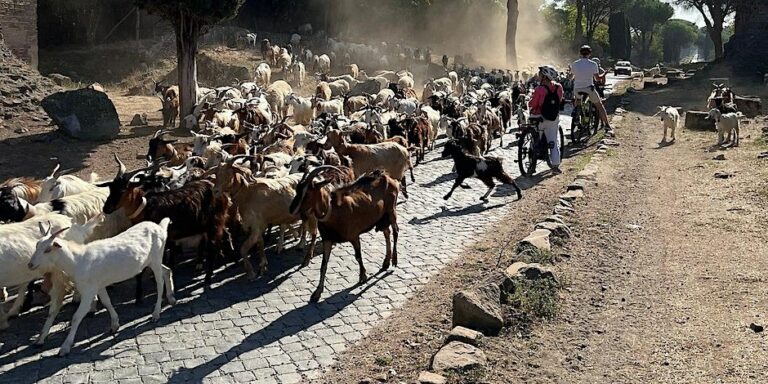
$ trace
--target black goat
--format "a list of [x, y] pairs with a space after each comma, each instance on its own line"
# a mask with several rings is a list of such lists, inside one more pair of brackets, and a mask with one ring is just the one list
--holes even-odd
[[445, 201], [449, 199], [456, 188], [462, 185], [465, 180], [472, 177], [475, 177], [482, 181], [489, 189], [481, 198], [482, 201], [487, 201], [489, 196], [495, 188], [494, 178], [505, 184], [511, 184], [515, 189], [518, 196], [518, 200], [522, 198], [522, 192], [510, 175], [505, 172], [503, 168], [502, 159], [494, 157], [486, 157], [476, 156], [465, 153], [457, 142], [451, 140], [446, 144], [442, 153], [443, 157], [451, 156], [454, 162], [456, 171], [458, 175], [451, 189], [444, 197]]

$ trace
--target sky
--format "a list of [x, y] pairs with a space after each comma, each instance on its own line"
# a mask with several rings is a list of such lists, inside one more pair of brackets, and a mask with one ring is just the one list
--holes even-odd
[[[673, 4], [673, 8], [675, 9], [675, 13], [674, 18], [684, 19], [696, 23], [700, 27], [704, 26], [703, 18], [699, 11], [694, 9], [690, 10], [686, 10], [679, 6]], [[661, 0], [667, 3], [672, 3], [672, 0]]]

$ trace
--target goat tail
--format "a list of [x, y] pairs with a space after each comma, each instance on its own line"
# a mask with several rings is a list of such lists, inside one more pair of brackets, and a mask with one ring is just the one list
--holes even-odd
[[91, 172], [89, 181], [91, 184], [95, 184], [98, 183], [99, 177], [99, 175], [95, 172]]
[[159, 224], [163, 231], [167, 233], [168, 229], [169, 224], [170, 226], [171, 220], [169, 217], [166, 217], [162, 219]]

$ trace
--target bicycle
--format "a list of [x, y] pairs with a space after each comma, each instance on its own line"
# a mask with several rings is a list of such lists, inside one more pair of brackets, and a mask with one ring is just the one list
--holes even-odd
[[[529, 119], [527, 124], [522, 125], [518, 134], [518, 157], [517, 161], [522, 175], [531, 176], [536, 173], [537, 163], [541, 160], [545, 160], [550, 168], [553, 168], [550, 159], [550, 147], [543, 129], [539, 128], [539, 123], [544, 120], [540, 117]], [[559, 145], [561, 154], [564, 154], [565, 141], [564, 132], [561, 125], [559, 128]]]
[[588, 93], [582, 92], [577, 93], [581, 99], [581, 105], [574, 105], [573, 117], [571, 127], [571, 141], [575, 144], [581, 144], [588, 140], [598, 132], [600, 121], [598, 112], [596, 107], [589, 98]]

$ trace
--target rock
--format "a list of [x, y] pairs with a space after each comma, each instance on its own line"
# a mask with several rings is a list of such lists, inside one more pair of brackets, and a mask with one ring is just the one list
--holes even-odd
[[483, 351], [471, 345], [455, 341], [442, 347], [432, 359], [432, 369], [436, 371], [449, 371], [453, 370], [460, 371], [485, 366], [487, 363], [487, 359]]
[[748, 118], [753, 118], [758, 116], [762, 114], [761, 98], [754, 96], [735, 96], [735, 103], [737, 107], [739, 112], [741, 112]]
[[146, 112], [142, 114], [135, 114], [132, 119], [129, 125], [132, 126], [144, 126], [148, 125], [147, 116]]
[[613, 112], [616, 114], [623, 114], [627, 112], [625, 109], [621, 108], [615, 108], [617, 109]]
[[387, 373], [379, 373], [373, 378], [378, 382], [382, 382], [380, 383], [386, 382], [388, 381], [388, 377], [389, 378]]
[[471, 329], [460, 326], [457, 326], [452, 329], [447, 338], [447, 342], [456, 341], [476, 346], [478, 346], [481, 339], [482, 339], [483, 335], [481, 332], [478, 332]]
[[559, 199], [558, 204], [558, 205], [563, 206], [569, 208], [573, 208], [573, 204], [569, 201], [563, 199]]
[[713, 158], [713, 160], [722, 161], [726, 160], [726, 158], [724, 154], [719, 154]]
[[630, 224], [626, 224], [625, 227], [626, 228], [632, 230], [639, 230], [643, 229], [643, 227], [639, 225]]
[[768, 158], [768, 152], [763, 152], [759, 154], [758, 155], [758, 159], [764, 159]]
[[566, 224], [564, 220], [563, 216], [554, 214], [556, 215], [551, 215], [544, 219], [545, 222], [551, 222], [564, 225]]
[[616, 137], [615, 132], [614, 130], [609, 130], [605, 132], [605, 137], [611, 138], [615, 138]]
[[14, 133], [21, 134], [30, 132], [28, 128], [21, 127], [23, 128], [18, 128], [14, 130]]
[[567, 191], [574, 190], [584, 190], [586, 185], [586, 180], [582, 179], [577, 179], [567, 186]]
[[91, 84], [86, 88], [101, 92], [106, 93], [106, 91], [104, 87], [99, 83], [97, 82], [95, 82]]
[[723, 179], [727, 179], [735, 176], [734, 174], [730, 172], [720, 171], [718, 173], [717, 171], [714, 175], [715, 178]]
[[447, 384], [447, 379], [441, 375], [429, 372], [423, 371], [419, 374], [417, 381], [420, 384]]
[[559, 205], [554, 208], [553, 213], [553, 214], [557, 215], [566, 216], [571, 215], [576, 212], [573, 208], [569, 208], [561, 205]]
[[760, 324], [755, 323], [751, 323], [749, 327], [750, 329], [756, 333], [760, 333], [764, 331], [764, 326]]
[[493, 284], [489, 284], [475, 289], [460, 291], [453, 296], [453, 311], [452, 318], [454, 327], [459, 326], [483, 332], [489, 335], [496, 335], [503, 327], [503, 320], [500, 305], [500, 291], [498, 286]]
[[105, 93], [86, 88], [72, 91], [57, 92], [43, 99], [41, 104], [43, 108], [60, 129], [74, 138], [90, 140], [104, 140], [116, 138], [120, 130], [120, 122], [114, 105]]
[[685, 128], [693, 130], [702, 130], [715, 131], [715, 126], [714, 121], [708, 118], [708, 112], [698, 111], [687, 111], [685, 118]]
[[601, 144], [597, 146], [597, 150], [604, 150], [606, 151], [610, 148], [607, 145]]
[[374, 384], [374, 380], [371, 378], [364, 378], [359, 381], [358, 384]]
[[55, 83], [60, 86], [65, 86], [69, 85], [73, 83], [70, 77], [60, 74], [56, 73], [52, 73], [47, 76], [49, 78]]
[[570, 238], [572, 233], [569, 227], [563, 223], [559, 223], [551, 221], [545, 221], [540, 223], [536, 224], [535, 229], [537, 230], [541, 229], [548, 230], [551, 234], [560, 239], [565, 239]]
[[507, 292], [514, 292], [514, 281], [522, 279], [529, 280], [549, 279], [557, 284], [559, 284], [558, 280], [552, 270], [537, 263], [533, 263], [515, 262], [504, 271], [504, 280], [501, 287]]
[[518, 247], [518, 252], [524, 252], [531, 249], [535, 249], [547, 252], [551, 251], [551, 246], [549, 237], [551, 233], [549, 230], [543, 229], [536, 229], [530, 234], [525, 238], [519, 242]]
[[583, 190], [571, 190], [567, 192], [566, 193], [566, 194], [559, 196], [561, 197], [559, 198], [567, 201], [572, 202], [579, 198], [583, 197], [584, 193], [583, 194]]
[[610, 139], [602, 139], [600, 143], [601, 145], [610, 146], [620, 146], [620, 144], [618, 141]]

